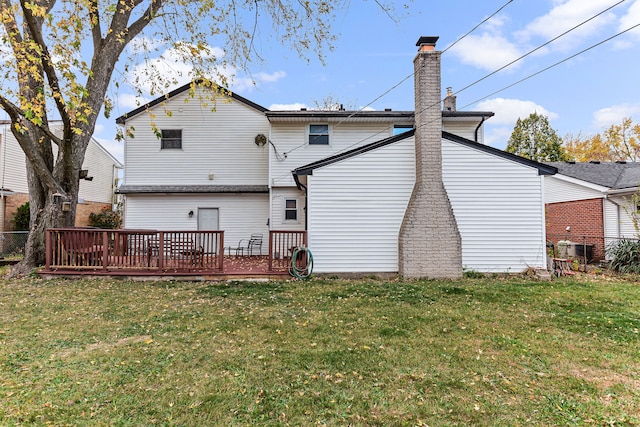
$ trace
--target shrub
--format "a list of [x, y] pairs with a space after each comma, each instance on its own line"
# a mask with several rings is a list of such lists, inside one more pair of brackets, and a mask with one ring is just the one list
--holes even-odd
[[27, 202], [20, 206], [19, 206], [14, 217], [12, 221], [13, 223], [13, 231], [28, 231], [30, 226], [30, 206], [29, 202]]
[[611, 260], [609, 265], [612, 270], [622, 273], [627, 273], [636, 274], [640, 273], [640, 240], [623, 239], [613, 243], [608, 246], [606, 251]]
[[108, 207], [104, 207], [99, 213], [90, 213], [89, 218], [89, 225], [95, 227], [106, 229], [115, 229], [120, 228], [122, 224], [122, 220], [119, 213], [112, 210]]

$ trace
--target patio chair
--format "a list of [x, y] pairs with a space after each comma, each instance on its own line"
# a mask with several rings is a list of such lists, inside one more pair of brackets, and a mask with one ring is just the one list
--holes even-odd
[[249, 239], [241, 239], [236, 247], [228, 247], [228, 254], [231, 255], [231, 251], [235, 251], [236, 256], [245, 254], [245, 250], [248, 256], [254, 255], [254, 251], [257, 251], [257, 255], [261, 255], [262, 248], [263, 236], [260, 232], [252, 235]]

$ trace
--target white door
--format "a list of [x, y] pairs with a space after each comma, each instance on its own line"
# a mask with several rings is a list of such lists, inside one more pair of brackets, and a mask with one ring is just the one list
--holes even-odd
[[[219, 230], [219, 212], [218, 208], [198, 208], [198, 215], [197, 219], [198, 223], [198, 230], [205, 230], [210, 231], [215, 230]], [[219, 245], [218, 239], [220, 235], [205, 233], [199, 236], [200, 241], [199, 245], [204, 249], [205, 253], [214, 254], [218, 251]]]
[[219, 230], [219, 212], [218, 208], [198, 208], [198, 215], [197, 219], [198, 223], [198, 230]]

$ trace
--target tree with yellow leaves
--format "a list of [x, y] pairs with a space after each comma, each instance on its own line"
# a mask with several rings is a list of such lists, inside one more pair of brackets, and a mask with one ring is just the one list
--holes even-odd
[[569, 135], [564, 138], [566, 151], [573, 159], [580, 162], [593, 161], [611, 162], [614, 161], [640, 161], [640, 124], [634, 124], [631, 118], [624, 118], [620, 124], [613, 124], [601, 133], [584, 138], [579, 133], [577, 136]]
[[[114, 82], [114, 69], [124, 77], [136, 62], [147, 62], [160, 47], [168, 48], [193, 70], [191, 78], [209, 82], [213, 90], [218, 87], [211, 82], [225, 83], [222, 70], [243, 68], [259, 57], [253, 45], [256, 30], [265, 25], [272, 27], [261, 31], [281, 43], [287, 44], [305, 58], [315, 54], [322, 60], [324, 52], [332, 47], [331, 22], [336, 21], [336, 13], [349, 2], [318, 0], [193, 0], [0, 0], [0, 51], [1, 57], [0, 107], [10, 116], [12, 132], [26, 156], [31, 218], [30, 231], [23, 260], [13, 273], [27, 272], [45, 261], [45, 228], [74, 226], [80, 173], [87, 148], [101, 110], [108, 118], [114, 103], [108, 95], [109, 87], [120, 85], [124, 78]], [[150, 95], [158, 95], [177, 83], [174, 77], [168, 77], [158, 68], [148, 68], [146, 74], [136, 76], [134, 86], [143, 82], [151, 86]], [[53, 124], [54, 117], [61, 125], [58, 131]], [[376, 0], [377, 5], [388, 11], [382, 1]], [[210, 46], [223, 46], [222, 51]], [[63, 211], [63, 205], [71, 207]]]

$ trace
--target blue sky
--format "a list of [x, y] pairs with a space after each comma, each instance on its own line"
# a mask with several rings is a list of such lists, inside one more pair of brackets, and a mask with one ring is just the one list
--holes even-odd
[[[627, 0], [580, 27], [505, 69], [458, 93], [462, 89], [617, 3], [621, 0], [513, 0], [501, 12], [450, 48], [453, 43], [505, 4], [507, 0], [414, 1], [404, 8], [405, 1], [398, 1], [393, 20], [372, 1], [352, 0], [333, 24], [334, 31], [339, 37], [334, 50], [326, 54], [325, 66], [312, 57], [310, 61], [304, 60], [269, 37], [263, 37], [269, 28], [258, 28], [255, 46], [264, 61], [251, 67], [250, 74], [238, 72], [229, 87], [238, 94], [270, 109], [296, 109], [304, 106], [311, 107], [327, 98], [340, 102], [350, 109], [368, 106], [374, 109], [413, 110], [413, 77], [401, 82], [413, 72], [413, 59], [417, 51], [415, 44], [420, 35], [440, 36], [436, 49], [445, 51], [442, 57], [442, 89], [452, 87], [457, 96], [458, 109], [496, 112], [486, 124], [485, 135], [487, 144], [504, 149], [518, 117], [525, 117], [534, 111], [548, 116], [552, 126], [562, 136], [570, 133], [588, 135], [598, 132], [628, 116], [640, 122], [640, 85], [638, 81], [640, 66], [640, 27], [613, 39], [510, 88], [493, 95], [489, 95], [640, 23], [640, 0]], [[116, 117], [136, 108], [135, 97], [121, 86], [112, 118], [99, 120], [95, 135], [116, 157], [122, 159], [122, 144], [114, 141]], [[163, 56], [170, 58], [170, 51]]]

